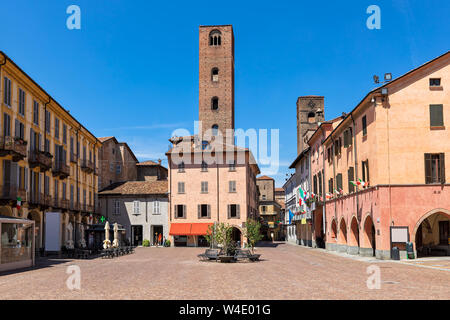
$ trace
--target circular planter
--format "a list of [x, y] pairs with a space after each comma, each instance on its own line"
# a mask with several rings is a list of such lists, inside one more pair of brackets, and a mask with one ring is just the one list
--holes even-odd
[[230, 263], [234, 261], [234, 256], [220, 256], [218, 257], [221, 263]]

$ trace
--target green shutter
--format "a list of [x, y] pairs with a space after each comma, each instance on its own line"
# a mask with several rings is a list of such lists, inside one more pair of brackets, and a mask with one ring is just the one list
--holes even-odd
[[444, 153], [440, 153], [439, 155], [440, 173], [441, 173], [440, 177], [441, 181], [440, 181], [443, 185], [445, 182], [445, 155]]
[[354, 181], [354, 169], [353, 167], [349, 167], [348, 172], [348, 184], [349, 192], [354, 192], [354, 185], [349, 181]]
[[430, 125], [431, 127], [435, 127], [444, 126], [443, 117], [443, 105], [430, 105]]

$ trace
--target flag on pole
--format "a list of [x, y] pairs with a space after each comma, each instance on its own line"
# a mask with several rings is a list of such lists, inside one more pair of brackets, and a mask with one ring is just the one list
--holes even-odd
[[294, 215], [291, 211], [290, 209], [289, 211], [289, 224], [291, 224], [292, 219], [294, 216]]
[[22, 199], [20, 198], [22, 197], [17, 197], [16, 201], [17, 199], [17, 205], [16, 203], [17, 210], [20, 210], [21, 206]]

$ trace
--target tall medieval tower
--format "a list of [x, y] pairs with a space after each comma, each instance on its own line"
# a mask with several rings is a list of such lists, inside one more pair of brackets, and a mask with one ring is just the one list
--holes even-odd
[[[234, 39], [233, 30], [231, 25], [219, 25], [217, 26], [200, 26], [199, 31], [199, 119], [202, 125], [201, 133], [203, 137], [206, 130], [211, 129], [213, 134], [219, 130], [224, 137], [228, 128], [234, 131], [235, 126], [234, 121]], [[234, 139], [229, 142], [233, 143]]]
[[307, 142], [319, 125], [319, 123], [324, 122], [324, 96], [300, 96], [297, 101], [297, 154], [299, 154], [305, 150], [308, 146]]

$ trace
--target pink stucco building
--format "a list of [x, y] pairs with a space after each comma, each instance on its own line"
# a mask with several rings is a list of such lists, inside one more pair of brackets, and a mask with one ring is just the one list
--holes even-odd
[[256, 184], [256, 177], [260, 172], [255, 160], [248, 149], [235, 146], [233, 137], [234, 129], [234, 38], [232, 26], [224, 26], [200, 26], [199, 35], [199, 114], [200, 126], [198, 135], [171, 138], [172, 148], [166, 153], [168, 160], [169, 204], [169, 221], [172, 244], [182, 246], [200, 246], [207, 245], [204, 237], [209, 226], [216, 222], [223, 222], [233, 226], [233, 240], [244, 245], [245, 239], [243, 229], [248, 218], [258, 219], [258, 192]]
[[[398, 235], [397, 231], [402, 232], [414, 246], [415, 253], [419, 255], [449, 255], [450, 185], [446, 179], [450, 174], [450, 168], [444, 164], [450, 160], [450, 133], [449, 129], [450, 113], [450, 51], [368, 93], [356, 107], [326, 135], [317, 131], [310, 141], [313, 152], [312, 159], [317, 159], [318, 163], [312, 165], [312, 170], [319, 172], [321, 163], [323, 167], [325, 192], [334, 197], [325, 201], [324, 210], [316, 215], [325, 215], [326, 221], [324, 229], [327, 249], [347, 252], [351, 254], [373, 255], [381, 259], [390, 259], [392, 246], [405, 250], [405, 244], [393, 242]], [[366, 186], [353, 186], [360, 179]], [[321, 148], [317, 146], [319, 139], [324, 139]], [[317, 148], [320, 155], [313, 155]]]

